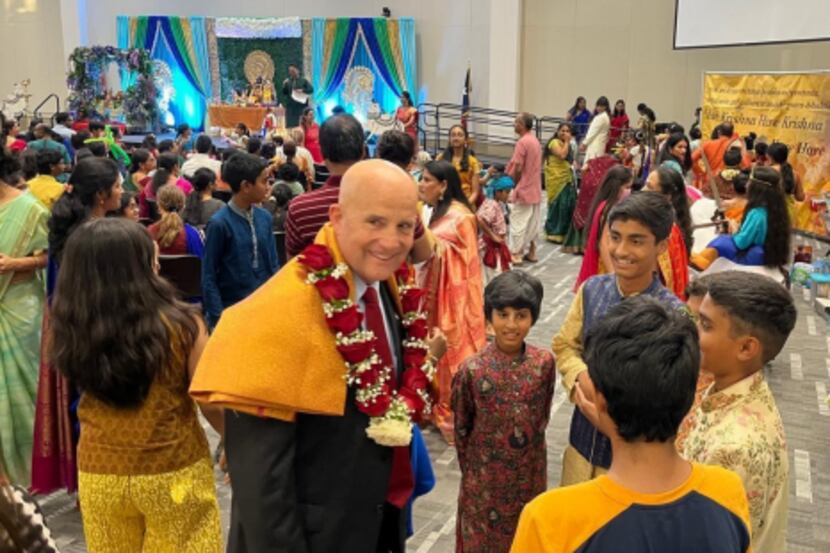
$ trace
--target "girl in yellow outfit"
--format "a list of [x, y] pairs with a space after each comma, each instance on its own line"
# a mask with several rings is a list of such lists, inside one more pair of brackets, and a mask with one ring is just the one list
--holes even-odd
[[453, 125], [449, 131], [449, 144], [445, 151], [438, 155], [437, 160], [445, 160], [451, 163], [458, 173], [461, 181], [461, 188], [471, 205], [475, 208], [483, 201], [480, 182], [481, 164], [472, 153], [468, 143], [468, 134], [462, 125]]
[[[89, 553], [215, 553], [223, 551], [214, 481], [207, 440], [197, 418], [195, 405], [188, 395], [189, 380], [207, 339], [204, 324], [192, 308], [178, 301], [173, 288], [157, 275], [158, 261], [155, 245], [141, 225], [119, 217], [93, 220], [78, 228], [67, 241], [52, 307], [52, 355], [55, 366], [83, 392], [78, 412], [82, 432], [78, 448], [79, 498]], [[204, 414], [220, 434], [223, 430], [221, 409], [203, 408]]]

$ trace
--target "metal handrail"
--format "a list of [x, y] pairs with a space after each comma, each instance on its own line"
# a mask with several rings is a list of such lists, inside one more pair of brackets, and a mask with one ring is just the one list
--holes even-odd
[[34, 108], [33, 113], [34, 116], [38, 117], [40, 110], [50, 99], [54, 98], [56, 102], [56, 108], [54, 113], [60, 112], [60, 99], [58, 95], [54, 93], [51, 93], [39, 104]]
[[[448, 141], [447, 132], [451, 126], [460, 123], [464, 113], [467, 123], [487, 125], [489, 130], [511, 129], [509, 133], [499, 134], [486, 133], [474, 135], [477, 155], [482, 161], [497, 162], [507, 161], [510, 153], [498, 151], [514, 145], [516, 139], [512, 131], [514, 120], [520, 112], [449, 103], [437, 103], [425, 102], [418, 105], [419, 114], [417, 131], [423, 148], [434, 154], [444, 149]], [[562, 122], [566, 122], [563, 117], [542, 115], [534, 117], [533, 127], [535, 136], [544, 146]], [[484, 153], [480, 156], [479, 146]], [[621, 131], [625, 129], [611, 129]]]

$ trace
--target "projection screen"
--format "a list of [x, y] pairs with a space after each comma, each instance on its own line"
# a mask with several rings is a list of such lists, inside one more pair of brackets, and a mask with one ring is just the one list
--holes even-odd
[[674, 49], [698, 48], [795, 42], [830, 40], [830, 0], [676, 0], [674, 43]]

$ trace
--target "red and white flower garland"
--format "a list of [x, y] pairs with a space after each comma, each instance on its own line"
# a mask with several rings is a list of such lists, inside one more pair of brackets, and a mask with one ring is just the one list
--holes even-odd
[[428, 388], [435, 374], [435, 367], [428, 355], [427, 333], [427, 314], [421, 309], [424, 291], [412, 285], [413, 276], [410, 268], [405, 262], [395, 274], [397, 280], [403, 314], [402, 321], [405, 331], [402, 348], [404, 370], [399, 388], [395, 390], [392, 367], [384, 365], [376, 349], [377, 339], [373, 333], [362, 328], [363, 315], [351, 299], [348, 282], [344, 277], [350, 270], [345, 263], [336, 264], [328, 247], [314, 243], [300, 254], [299, 261], [308, 270], [306, 282], [315, 286], [321, 297], [328, 327], [334, 335], [337, 350], [343, 358], [347, 369], [343, 377], [348, 385], [356, 388], [357, 409], [371, 417], [367, 435], [381, 445], [395, 447], [409, 445], [411, 438], [411, 424], [419, 421], [431, 411], [432, 403]]

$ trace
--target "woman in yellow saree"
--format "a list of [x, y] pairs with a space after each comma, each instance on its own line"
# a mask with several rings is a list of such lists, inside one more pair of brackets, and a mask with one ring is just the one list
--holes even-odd
[[46, 266], [48, 212], [34, 196], [20, 191], [7, 183], [13, 173], [20, 167], [4, 148], [0, 148], [0, 457], [0, 463], [6, 467], [11, 481], [27, 488], [30, 481], [30, 468], [40, 352], [41, 326], [45, 288], [40, 269]]
[[433, 412], [433, 421], [450, 444], [453, 436], [453, 419], [450, 404], [452, 378], [461, 362], [482, 348], [486, 343], [483, 301], [483, 289], [475, 212], [462, 190], [458, 173], [449, 161], [433, 161], [426, 165], [420, 185], [421, 200], [432, 208], [429, 217], [429, 228], [436, 241], [436, 252], [419, 273], [420, 285], [429, 292], [428, 307], [430, 327], [437, 327], [446, 335], [447, 351], [438, 364], [434, 385], [438, 396]]

